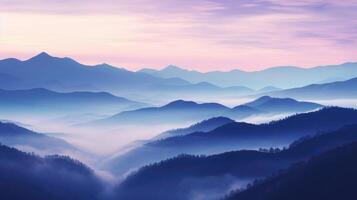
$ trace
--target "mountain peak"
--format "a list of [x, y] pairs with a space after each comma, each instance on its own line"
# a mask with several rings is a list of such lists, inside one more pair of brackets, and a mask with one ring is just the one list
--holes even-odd
[[282, 89], [272, 86], [267, 86], [265, 87], [264, 87], [260, 89], [259, 88], [259, 92], [270, 92], [280, 90]]
[[42, 52], [33, 57], [29, 59], [29, 61], [33, 61], [44, 60], [52, 59], [53, 57], [49, 55], [49, 54], [45, 52]]
[[272, 99], [273, 99], [273, 97], [265, 95], [266, 96], [263, 96], [257, 99], [256, 101], [266, 101]]
[[249, 102], [243, 105], [246, 105], [244, 106], [255, 107], [261, 105], [275, 98], [268, 96], [263, 96], [251, 102]]
[[46, 52], [42, 52], [40, 53], [34, 57], [46, 58], [53, 57], [51, 56]]
[[164, 106], [165, 107], [184, 107], [188, 106], [197, 105], [197, 103], [192, 101], [178, 100], [171, 102]]
[[182, 71], [184, 70], [179, 67], [172, 65], [168, 65], [168, 66], [162, 69], [162, 71]]

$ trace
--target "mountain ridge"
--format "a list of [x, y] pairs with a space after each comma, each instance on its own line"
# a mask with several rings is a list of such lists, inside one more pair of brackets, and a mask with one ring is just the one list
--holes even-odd
[[[181, 154], [207, 155], [242, 149], [253, 149], [285, 146], [298, 139], [307, 136], [320, 132], [332, 131], [343, 126], [357, 123], [357, 110], [335, 107], [327, 107], [320, 110], [307, 113], [303, 113], [290, 116], [286, 118], [268, 123], [258, 124], [253, 124], [241, 122], [235, 122], [227, 123], [212, 130], [207, 132], [198, 131], [180, 136], [175, 136], [151, 141], [135, 149], [133, 149], [127, 153], [111, 159], [105, 166], [115, 173], [121, 173], [129, 168], [133, 168], [141, 166], [148, 163], [157, 161]], [[129, 163], [125, 165], [122, 163]]]
[[[121, 112], [112, 116], [111, 117], [99, 120], [93, 122], [93, 125], [108, 125], [118, 123], [132, 123], [139, 120], [143, 123], [155, 124], [159, 123], [196, 122], [215, 117], [226, 117], [231, 118], [234, 120], [240, 120], [254, 115], [282, 113], [296, 113], [309, 111], [323, 107], [323, 105], [309, 102], [302, 102], [291, 99], [286, 103], [287, 99], [283, 99], [268, 97], [262, 97], [267, 98], [275, 103], [267, 106], [262, 106], [258, 107], [253, 105], [254, 101], [250, 103], [254, 106], [245, 105], [245, 104], [231, 108], [230, 108], [218, 103], [199, 103], [192, 101], [180, 100], [176, 100], [159, 107], [148, 107], [135, 110]], [[258, 101], [262, 98], [255, 100]]]
[[[204, 190], [208, 195], [208, 199], [211, 190], [220, 191], [222, 197], [226, 193], [224, 188], [220, 187], [223, 181], [227, 188], [244, 180], [249, 179], [242, 187], [246, 184], [258, 178], [263, 178], [287, 168], [294, 163], [307, 160], [312, 157], [349, 143], [357, 141], [357, 136], [355, 133], [357, 130], [357, 125], [350, 125], [331, 132], [320, 133], [309, 138], [304, 138], [292, 143], [288, 148], [280, 149], [276, 149], [244, 150], [227, 152], [220, 154], [206, 156], [182, 155], [158, 162], [147, 165], [141, 168], [127, 177], [122, 184], [118, 186], [118, 194], [122, 193], [130, 196], [127, 197], [137, 197], [144, 194], [148, 199], [159, 199], [164, 198], [168, 195], [171, 195], [170, 199], [192, 199], [189, 194], [197, 192], [201, 189], [197, 184], [201, 180], [206, 180], [201, 183], [208, 187]], [[152, 180], [149, 178], [156, 175], [158, 179]], [[141, 190], [141, 188], [149, 189], [150, 190]], [[159, 178], [158, 174], [162, 175]]]
[[313, 84], [302, 87], [288, 89], [274, 92], [266, 93], [266, 95], [270, 95], [276, 97], [287, 97], [303, 99], [334, 99], [353, 98], [357, 98], [357, 91], [354, 89], [357, 88], [357, 78], [353, 78], [345, 81], [339, 81], [330, 83], [318, 84]]
[[[250, 72], [239, 70], [221, 71], [201, 72], [193, 70], [188, 70], [177, 67], [174, 68], [174, 72], [165, 68], [160, 70], [146, 69], [138, 70], [141, 72], [153, 75], [157, 77], [179, 77], [190, 82], [195, 83], [205, 81], [223, 87], [237, 85], [248, 86], [257, 89], [269, 86], [272, 86], [280, 88], [287, 88], [300, 87], [315, 83], [323, 82], [326, 80], [333, 79], [346, 80], [357, 76], [357, 62], [347, 62], [343, 64], [319, 66], [308, 68], [304, 68], [292, 66], [283, 66], [273, 67], [257, 71]], [[277, 79], [277, 77], [284, 77], [284, 80]], [[304, 77], [304, 79], [299, 79], [299, 77]]]

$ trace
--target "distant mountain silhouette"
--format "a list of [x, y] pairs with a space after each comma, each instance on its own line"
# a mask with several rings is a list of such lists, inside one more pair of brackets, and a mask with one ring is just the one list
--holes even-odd
[[266, 86], [266, 87], [259, 89], [258, 92], [271, 92], [281, 90], [281, 89], [276, 87], [270, 86]]
[[357, 143], [353, 143], [336, 149], [335, 149], [317, 157], [313, 158], [307, 162], [298, 164], [283, 172], [277, 175], [255, 184], [246, 190], [241, 192], [237, 192], [230, 195], [226, 200], [281, 200], [322, 199], [326, 200], [347, 199], [353, 199], [357, 196], [357, 192], [354, 186], [357, 179], [357, 160], [356, 156], [357, 152]]
[[223, 196], [231, 186], [241, 184], [241, 187], [255, 179], [265, 177], [284, 169], [288, 168], [293, 163], [306, 160], [312, 157], [337, 147], [357, 141], [357, 125], [353, 125], [331, 132], [322, 134], [309, 138], [302, 139], [294, 143], [287, 149], [282, 150], [276, 149], [253, 151], [242, 150], [209, 156], [197, 156], [183, 155], [143, 167], [137, 172], [135, 172], [124, 181], [118, 188], [118, 196], [127, 199], [140, 199], [144, 197], [147, 199], [194, 199], [194, 194], [201, 193], [203, 199], [218, 199], [217, 196]]
[[[268, 93], [268, 95], [279, 97], [289, 97], [303, 99], [340, 99], [353, 98], [357, 98], [357, 77], [349, 80], [322, 84], [314, 84], [299, 88], [288, 89], [275, 92]], [[357, 71], [357, 67], [356, 68]]]
[[158, 78], [142, 73], [131, 72], [121, 68], [121, 69], [105, 64], [93, 66], [83, 65], [70, 58], [60, 58], [51, 56], [44, 52], [43, 52], [26, 61], [22, 61], [15, 59], [6, 59], [0, 61], [0, 73], [14, 76], [20, 81], [12, 88], [1, 87], [4, 89], [17, 89], [44, 88], [65, 91], [81, 90], [100, 91], [113, 91], [125, 88], [129, 85], [133, 88], [139, 88], [145, 86], [141, 83], [145, 82], [145, 85], [160, 84], [169, 84], [173, 85], [178, 84], [190, 84], [186, 81], [176, 79], [166, 79]]
[[216, 95], [236, 95], [234, 96], [253, 94], [257, 93], [258, 92], [254, 90], [244, 86], [219, 87], [210, 83], [206, 82], [198, 82], [200, 83], [196, 83], [188, 85], [157, 85], [156, 84], [155, 89], [167, 92], [171, 90], [175, 91], [178, 94], [183, 95], [192, 94], [192, 93], [196, 95], [212, 95], [212, 93]]
[[234, 119], [239, 120], [252, 116], [267, 114], [269, 114], [263, 111], [249, 106], [244, 105], [240, 105], [233, 108], [224, 115], [227, 116], [228, 116]]
[[[309, 84], [320, 83], [325, 83], [333, 81], [341, 81], [357, 77], [357, 63], [345, 63], [338, 65], [322, 66], [310, 68], [303, 68], [287, 66], [269, 68], [264, 70], [252, 72], [247, 72], [239, 70], [234, 70], [226, 72], [216, 71], [203, 73], [196, 71], [185, 70], [175, 66], [169, 66], [161, 70], [147, 69], [143, 69], [138, 72], [146, 73], [157, 77], [166, 78], [170, 78], [177, 77], [194, 83], [203, 82], [208, 82], [223, 87], [234, 86], [238, 85], [251, 87], [256, 89], [271, 86], [282, 88], [302, 87]], [[284, 77], [282, 78], [276, 78], [278, 77]]]
[[157, 139], [161, 139], [176, 136], [181, 136], [189, 134], [195, 132], [205, 132], [210, 131], [222, 125], [234, 122], [235, 121], [231, 119], [226, 117], [215, 117], [200, 122], [185, 128], [181, 128], [167, 131], [154, 138]]
[[62, 58], [54, 57], [44, 52], [35, 56], [28, 60], [22, 61], [15, 59], [8, 59], [0, 60], [0, 77], [7, 81], [0, 81], [0, 88], [11, 90], [42, 88], [63, 92], [84, 91], [104, 91], [128, 97], [138, 97], [144, 99], [153, 98], [160, 94], [162, 98], [166, 97], [168, 98], [174, 96], [178, 98], [184, 95], [189, 96], [193, 94], [198, 95], [212, 95], [212, 93], [223, 95], [251, 94], [253, 90], [243, 87], [222, 88], [208, 83], [197, 83], [193, 84], [179, 78], [160, 78], [145, 73], [129, 71], [125, 69], [103, 64], [92, 66], [81, 64], [70, 58]]
[[221, 116], [231, 118], [235, 120], [241, 120], [251, 116], [265, 114], [288, 113], [296, 113], [310, 111], [323, 107], [322, 105], [308, 102], [300, 102], [293, 99], [282, 99], [265, 96], [258, 99], [252, 102], [232, 108], [232, 109], [217, 103], [204, 103], [200, 104], [192, 101], [177, 100], [161, 107], [151, 107], [130, 111], [122, 112], [113, 116], [94, 123], [95, 124], [105, 124], [128, 123], [144, 123], [153, 124], [170, 123], [195, 122], [215, 117], [219, 117]]
[[36, 149], [40, 151], [53, 152], [60, 153], [70, 151], [80, 151], [74, 147], [63, 140], [56, 138], [44, 135], [27, 129], [11, 123], [6, 123], [0, 122], [0, 143], [4, 144], [8, 146], [19, 147], [17, 146], [24, 147], [30, 147], [35, 150]]
[[281, 113], [288, 112], [286, 113], [303, 112], [309, 111], [323, 107], [322, 105], [314, 103], [308, 102], [302, 102], [289, 98], [275, 98], [268, 96], [264, 96], [243, 105], [248, 106], [265, 112], [274, 113]]
[[98, 121], [98, 124], [135, 123], [141, 122], [139, 123], [141, 124], [145, 123], [150, 124], [173, 123], [192, 122], [199, 121], [205, 119], [213, 117], [217, 117], [231, 109], [218, 103], [203, 103], [201, 104], [191, 101], [178, 100], [167, 104], [161, 107], [152, 107], [144, 108], [136, 110], [122, 112], [109, 118]]
[[46, 200], [44, 199], [59, 200], [67, 199], [86, 200], [98, 200], [103, 190], [103, 186], [99, 179], [94, 175], [93, 171], [80, 162], [64, 156], [50, 156], [43, 158], [34, 155], [21, 152], [15, 149], [0, 145], [0, 198], [5, 199], [18, 200], [31, 199]]
[[124, 173], [130, 169], [139, 167], [149, 163], [155, 162], [182, 154], [194, 154], [196, 155], [221, 153], [229, 151], [244, 149], [252, 149], [278, 147], [285, 146], [300, 138], [314, 134], [317, 132], [334, 130], [346, 125], [357, 123], [357, 111], [353, 109], [340, 108], [336, 107], [328, 107], [314, 112], [299, 114], [288, 117], [285, 119], [264, 124], [257, 125], [239, 122], [229, 123], [207, 132], [196, 132], [182, 136], [171, 137], [159, 140], [149, 142], [122, 155], [112, 158], [105, 166], [115, 173], [120, 174]]
[[112, 94], [104, 92], [82, 92], [60, 93], [41, 88], [35, 88], [37, 89], [19, 90], [0, 90], [0, 107], [3, 112], [9, 112], [13, 113], [16, 112], [27, 113], [25, 112], [34, 113], [63, 113], [94, 112], [105, 112], [113, 113], [113, 110], [121, 111], [127, 109], [133, 109], [145, 106], [146, 104], [129, 100], [125, 98], [113, 96]]

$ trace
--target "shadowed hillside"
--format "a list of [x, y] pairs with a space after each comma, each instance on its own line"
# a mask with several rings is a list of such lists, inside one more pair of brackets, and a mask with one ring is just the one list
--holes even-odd
[[195, 132], [207, 132], [212, 130], [223, 125], [234, 122], [234, 120], [224, 117], [214, 117], [216, 118], [212, 118], [200, 122], [185, 128], [181, 128], [172, 130], [166, 131], [153, 139], [162, 139], [175, 136], [181, 136], [189, 134]]
[[267, 176], [286, 168], [295, 162], [302, 161], [319, 154], [342, 145], [357, 141], [357, 125], [351, 125], [333, 132], [325, 133], [309, 138], [302, 139], [292, 143], [288, 149], [263, 149], [259, 151], [249, 151], [245, 150], [232, 152], [209, 156], [199, 156], [183, 155], [144, 167], [137, 172], [127, 178], [118, 188], [118, 196], [127, 199], [142, 199], [145, 195], [145, 199], [194, 199], [194, 193], [201, 193], [205, 199], [215, 199], [227, 192], [227, 188], [234, 187], [245, 187], [245, 185], [255, 179]]
[[63, 140], [38, 133], [16, 125], [11, 123], [6, 123], [0, 122], [0, 143], [10, 146], [14, 146], [29, 147], [34, 150], [43, 151], [54, 153], [61, 153], [69, 151], [75, 151], [79, 152], [79, 150], [74, 147]]
[[119, 174], [123, 173], [130, 169], [139, 167], [152, 162], [155, 162], [185, 153], [198, 155], [205, 154], [213, 154], [236, 150], [245, 149], [273, 148], [285, 146], [302, 137], [312, 135], [318, 132], [323, 132], [337, 129], [345, 125], [353, 124], [357, 123], [357, 111], [353, 109], [349, 109], [336, 107], [324, 108], [318, 111], [290, 116], [287, 118], [269, 123], [256, 125], [238, 122], [229, 123], [208, 132], [197, 132], [182, 136], [177, 136], [150, 142], [130, 151], [127, 153], [113, 158], [105, 165], [113, 172]]
[[32, 199], [65, 200], [63, 199], [74, 200], [95, 200], [99, 199], [103, 188], [100, 182], [93, 173], [93, 171], [78, 161], [70, 159], [69, 157], [57, 156], [51, 156], [43, 158], [30, 154], [24, 153], [12, 148], [1, 145], [0, 148], [0, 193], [1, 199], [17, 200]]
[[357, 152], [357, 143], [353, 143], [336, 149], [314, 158], [304, 163], [300, 163], [283, 172], [276, 176], [274, 176], [263, 181], [258, 182], [246, 190], [241, 192], [237, 192], [230, 195], [226, 200], [280, 200], [323, 199], [327, 200], [346, 199], [353, 199], [357, 196], [357, 192], [355, 188], [355, 184], [357, 179], [357, 160], [356, 156]]

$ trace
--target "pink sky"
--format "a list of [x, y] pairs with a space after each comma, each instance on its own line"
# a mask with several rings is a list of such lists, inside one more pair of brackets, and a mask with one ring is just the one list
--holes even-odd
[[106, 63], [134, 70], [146, 67], [161, 68], [171, 64], [200, 71], [242, 69], [248, 71], [266, 68], [271, 66], [292, 65], [305, 67], [340, 63], [357, 60], [357, 0], [346, 0], [342, 2], [330, 0], [302, 0], [298, 1], [278, 0], [193, 0], [104, 0], [100, 1], [90, 0], [0, 0], [0, 58], [14, 57], [26, 59], [42, 51], [61, 57], [68, 56], [86, 64]]

